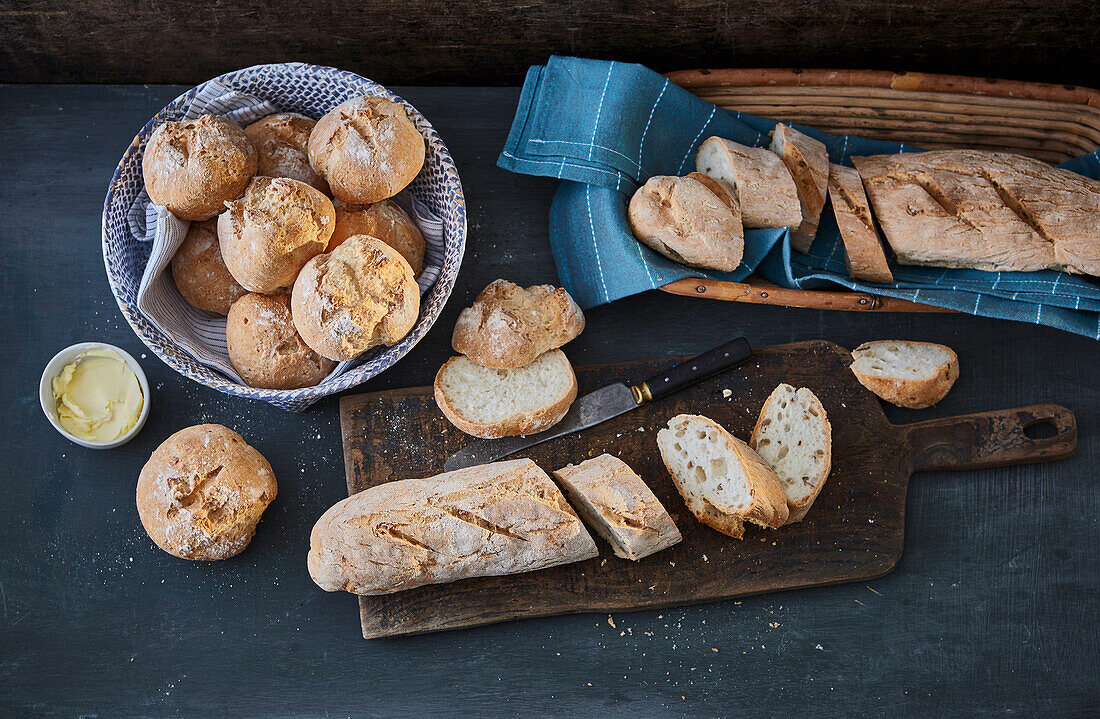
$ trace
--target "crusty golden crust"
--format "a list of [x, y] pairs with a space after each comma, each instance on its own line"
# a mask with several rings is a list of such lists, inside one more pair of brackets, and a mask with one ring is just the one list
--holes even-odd
[[142, 469], [137, 483], [136, 500], [139, 517], [150, 538], [166, 552], [185, 559], [200, 560], [220, 560], [236, 555], [249, 544], [261, 515], [278, 492], [275, 477], [268, 461], [236, 433], [220, 424], [190, 426], [172, 435], [159, 446]]
[[328, 246], [330, 252], [352, 236], [361, 234], [373, 237], [389, 245], [401, 253], [412, 268], [415, 275], [419, 275], [422, 269], [425, 250], [425, 241], [417, 225], [401, 207], [391, 200], [385, 200], [368, 205], [348, 205], [337, 200], [334, 204], [336, 213], [336, 225]]
[[[875, 376], [861, 371], [854, 362], [851, 368], [858, 381], [869, 390], [882, 399], [895, 405], [912, 409], [923, 409], [936, 404], [946, 396], [959, 376], [959, 366], [957, 354], [947, 346], [930, 343], [908, 342], [897, 344], [916, 345], [932, 345], [946, 350], [949, 354], [949, 359], [938, 370], [934, 376], [917, 378], [895, 378]], [[851, 353], [856, 362], [873, 346], [889, 341], [866, 342]]]
[[234, 303], [228, 315], [226, 326], [226, 334], [229, 356], [233, 366], [248, 385], [257, 388], [286, 390], [315, 386], [336, 368], [336, 363], [321, 357], [304, 343], [293, 325], [289, 295], [285, 292], [274, 295], [246, 294]]
[[310, 185], [324, 194], [329, 194], [328, 183], [310, 165], [308, 155], [308, 140], [315, 123], [311, 118], [295, 113], [275, 113], [249, 125], [243, 129], [257, 152], [258, 164], [256, 175], [272, 177], [287, 177]]
[[424, 139], [409, 118], [403, 106], [381, 97], [361, 96], [342, 103], [319, 120], [311, 133], [308, 148], [311, 164], [328, 182], [335, 198], [350, 204], [370, 204], [394, 196], [412, 182], [423, 166], [426, 152]]
[[832, 165], [829, 180], [829, 189], [833, 210], [844, 247], [846, 260], [850, 275], [854, 278], [878, 283], [893, 284], [894, 278], [872, 217], [870, 205], [858, 172], [854, 169], [839, 165]]
[[156, 204], [165, 206], [171, 213], [182, 219], [199, 221], [209, 219], [220, 213], [225, 203], [239, 197], [257, 170], [257, 156], [254, 148], [241, 127], [226, 117], [204, 115], [194, 120], [167, 122], [157, 127], [149, 138], [143, 157], [143, 178], [150, 199]]
[[822, 210], [825, 204], [829, 175], [829, 160], [826, 145], [784, 124], [776, 124], [770, 149], [778, 155], [789, 170], [796, 185], [802, 216], [802, 223], [791, 231], [791, 246], [803, 254], [809, 250], [817, 230]]
[[732, 187], [736, 193], [741, 209], [741, 218], [744, 228], [797, 228], [803, 221], [797, 186], [785, 164], [776, 154], [765, 148], [751, 147], [717, 137], [710, 137], [701, 144], [696, 155], [696, 169]]
[[247, 292], [233, 277], [226, 266], [220, 252], [215, 219], [192, 223], [184, 240], [171, 261], [171, 273], [178, 290], [186, 301], [197, 308], [223, 315], [228, 314], [232, 303]]

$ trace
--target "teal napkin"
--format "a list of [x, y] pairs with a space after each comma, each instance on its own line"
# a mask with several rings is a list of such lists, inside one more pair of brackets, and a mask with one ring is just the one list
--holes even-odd
[[[686, 267], [665, 258], [635, 240], [625, 219], [628, 200], [636, 188], [652, 175], [682, 175], [693, 170], [697, 145], [713, 134], [748, 145], [767, 146], [776, 121], [715, 107], [641, 65], [553, 56], [546, 65], [529, 69], [511, 130], [497, 164], [516, 173], [563, 179], [550, 208], [550, 239], [561, 282], [582, 307], [586, 309], [688, 277], [741, 281], [753, 272], [785, 287], [805, 289], [841, 286], [880, 295], [903, 298], [979, 315], [1044, 324], [1100, 340], [1100, 283], [1096, 279], [1050, 271], [993, 273], [971, 270], [892, 265], [896, 283], [884, 286], [851, 279], [846, 270], [839, 234], [830, 206], [825, 208], [814, 244], [806, 255], [791, 249], [787, 230], [746, 230], [744, 263], [730, 274]], [[828, 133], [796, 124], [797, 129], [825, 143], [832, 162], [850, 165], [849, 156], [921, 151], [912, 145]], [[1067, 169], [1100, 180], [1100, 155], [1096, 151], [1061, 165]]]

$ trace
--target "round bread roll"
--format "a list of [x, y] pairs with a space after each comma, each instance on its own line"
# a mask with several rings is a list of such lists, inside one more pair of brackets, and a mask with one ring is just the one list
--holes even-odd
[[380, 97], [361, 96], [342, 103], [319, 120], [310, 136], [308, 149], [311, 165], [328, 181], [334, 197], [350, 204], [368, 204], [392, 197], [403, 189], [417, 176], [425, 160], [425, 141], [400, 104]]
[[244, 131], [256, 150], [258, 161], [257, 174], [262, 176], [291, 178], [308, 184], [325, 194], [329, 193], [329, 186], [322, 176], [312, 169], [308, 156], [308, 142], [310, 134], [316, 122], [308, 117], [295, 113], [276, 113], [248, 125]]
[[255, 177], [249, 184], [241, 198], [226, 204], [227, 210], [218, 219], [218, 234], [221, 250], [226, 266], [240, 285], [253, 292], [269, 293], [292, 284], [301, 268], [313, 257], [325, 251], [335, 223], [335, 212], [331, 201], [319, 191], [305, 183], [288, 178]]
[[412, 268], [415, 275], [419, 275], [422, 268], [425, 249], [425, 241], [417, 225], [401, 207], [390, 199], [368, 205], [348, 205], [337, 200], [334, 204], [336, 215], [336, 225], [328, 246], [330, 252], [351, 236], [362, 234], [381, 240], [401, 253]]
[[229, 356], [233, 366], [248, 385], [256, 388], [285, 390], [314, 386], [335, 369], [336, 363], [321, 357], [304, 343], [293, 325], [289, 294], [284, 292], [274, 295], [246, 294], [234, 303], [228, 315], [226, 333]]
[[192, 223], [184, 240], [171, 261], [171, 272], [178, 290], [186, 301], [197, 308], [226, 316], [235, 300], [248, 292], [236, 282], [227, 268], [221, 255], [217, 235], [217, 228], [215, 219]]
[[235, 556], [249, 544], [261, 515], [277, 494], [276, 480], [270, 464], [236, 432], [218, 424], [204, 424], [186, 428], [172, 435], [155, 450], [141, 471], [137, 485], [136, 502], [141, 521], [150, 538], [163, 550], [178, 557], [196, 560], [219, 560]]
[[294, 285], [291, 302], [293, 321], [305, 343], [321, 355], [332, 360], [349, 360], [376, 346], [395, 344], [413, 328], [419, 313], [419, 289], [411, 268], [399, 252], [379, 240], [363, 235], [350, 238], [330, 253], [315, 257], [303, 268]]
[[174, 215], [184, 220], [206, 220], [220, 213], [226, 202], [239, 197], [257, 170], [257, 153], [241, 127], [227, 118], [213, 115], [204, 115], [195, 120], [166, 122], [155, 129], [148, 141], [143, 158], [143, 178], [150, 199], [156, 204], [164, 206]]

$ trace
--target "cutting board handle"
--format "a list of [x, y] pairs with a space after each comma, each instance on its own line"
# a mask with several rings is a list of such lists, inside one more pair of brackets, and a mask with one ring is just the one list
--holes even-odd
[[[1069, 409], [1052, 403], [937, 419], [901, 426], [907, 441], [912, 450], [915, 471], [950, 469], [973, 469], [1052, 460], [1068, 457], [1075, 452], [1077, 441], [1075, 416]], [[1048, 433], [1053, 429], [1053, 436], [1042, 436], [1043, 430]]]

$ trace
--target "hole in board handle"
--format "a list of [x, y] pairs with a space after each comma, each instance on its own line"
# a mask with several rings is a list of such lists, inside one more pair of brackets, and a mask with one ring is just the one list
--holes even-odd
[[1042, 419], [1031, 422], [1023, 427], [1023, 432], [1029, 439], [1034, 440], [1046, 439], [1054, 437], [1058, 434], [1059, 429], [1052, 419]]

